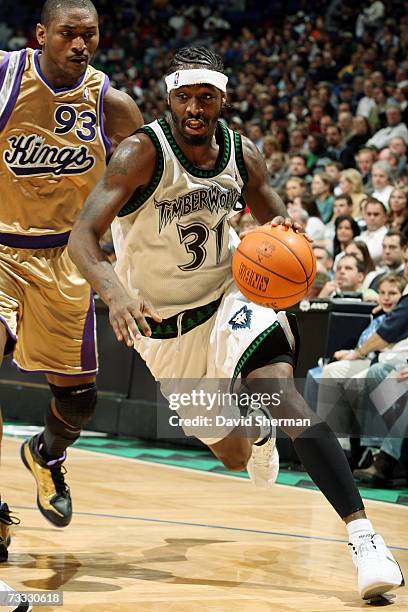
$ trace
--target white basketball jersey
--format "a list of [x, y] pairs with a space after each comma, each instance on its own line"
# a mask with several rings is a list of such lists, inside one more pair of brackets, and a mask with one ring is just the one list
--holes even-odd
[[138, 291], [155, 306], [164, 319], [186, 310], [207, 304], [220, 297], [231, 280], [231, 252], [229, 246], [229, 225], [226, 219], [244, 206], [238, 201], [247, 176], [242, 153], [241, 135], [232, 131], [222, 122], [218, 122], [217, 135], [220, 152], [215, 168], [207, 171], [193, 166], [186, 158], [173, 138], [169, 125], [163, 118], [141, 128], [154, 142], [157, 153], [155, 173], [149, 185], [141, 190], [137, 190], [112, 224], [112, 232], [117, 257], [116, 272], [123, 283], [134, 294]]

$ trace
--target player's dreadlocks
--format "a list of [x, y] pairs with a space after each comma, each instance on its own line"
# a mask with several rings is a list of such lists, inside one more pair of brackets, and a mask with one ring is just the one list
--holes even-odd
[[43, 6], [41, 14], [41, 22], [44, 26], [48, 27], [55, 17], [58, 11], [62, 9], [66, 9], [81, 8], [87, 9], [97, 14], [97, 11], [95, 6], [91, 0], [47, 0]]
[[208, 69], [220, 72], [225, 73], [224, 66], [220, 56], [205, 47], [187, 47], [179, 50], [175, 55], [170, 64], [167, 74], [170, 74], [174, 72], [185, 68], [190, 65], [198, 65]]

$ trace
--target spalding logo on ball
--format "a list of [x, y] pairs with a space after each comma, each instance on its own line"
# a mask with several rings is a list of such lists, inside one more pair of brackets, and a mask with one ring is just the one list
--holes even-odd
[[305, 236], [286, 226], [279, 225], [271, 228], [260, 227], [243, 238], [235, 251], [232, 262], [232, 271], [235, 282], [241, 292], [251, 301], [258, 304], [276, 309], [283, 309], [298, 303], [306, 294], [313, 283], [316, 273], [316, 260], [310, 243]]

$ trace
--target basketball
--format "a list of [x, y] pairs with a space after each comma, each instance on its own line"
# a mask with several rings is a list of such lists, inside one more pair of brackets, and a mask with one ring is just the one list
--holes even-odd
[[310, 243], [305, 236], [283, 225], [268, 228], [262, 227], [249, 234], [242, 239], [234, 254], [232, 264], [232, 271], [235, 282], [240, 291], [252, 302], [275, 309], [287, 308], [299, 302], [305, 295], [312, 284], [316, 274], [316, 260]]

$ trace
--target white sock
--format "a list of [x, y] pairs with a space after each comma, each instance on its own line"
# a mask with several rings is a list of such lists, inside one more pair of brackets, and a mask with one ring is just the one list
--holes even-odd
[[254, 424], [257, 417], [259, 420], [259, 436], [254, 442], [254, 444], [260, 445], [260, 443], [265, 442], [271, 437], [272, 433], [272, 426], [270, 422], [270, 416], [266, 410], [260, 409], [254, 409], [248, 411], [248, 415], [253, 419]]
[[347, 524], [346, 526], [350, 540], [357, 539], [364, 537], [371, 536], [375, 533], [375, 531], [371, 523], [368, 519], [356, 519]]

